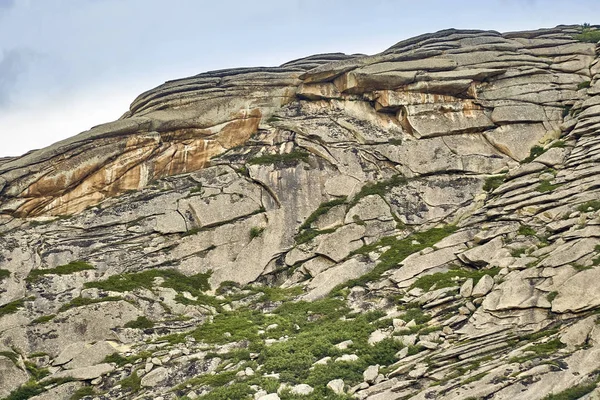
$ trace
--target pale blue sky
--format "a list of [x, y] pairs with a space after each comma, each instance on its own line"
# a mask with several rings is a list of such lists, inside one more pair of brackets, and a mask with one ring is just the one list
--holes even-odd
[[449, 28], [484, 29], [502, 31], [534, 29], [562, 24], [599, 23], [592, 18], [600, 15], [600, 0], [559, 0], [374, 0], [366, 1], [344, 0], [257, 0], [251, 1], [217, 0], [0, 0], [0, 156], [17, 155], [76, 134], [97, 124], [117, 119], [138, 94], [167, 80], [193, 75], [208, 70], [240, 66], [278, 65], [292, 59], [322, 52], [377, 53], [403, 39], [424, 33]]

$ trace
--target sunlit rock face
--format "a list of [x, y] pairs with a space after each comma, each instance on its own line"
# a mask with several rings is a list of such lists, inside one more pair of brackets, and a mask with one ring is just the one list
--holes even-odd
[[[139, 96], [120, 119], [22, 157], [0, 159], [0, 390], [1, 398], [29, 380], [49, 398], [70, 398], [77, 389], [93, 387], [99, 398], [195, 398], [202, 395], [260, 399], [285, 398], [287, 390], [316, 399], [332, 397], [334, 392], [364, 399], [541, 399], [574, 388], [595, 397], [600, 361], [599, 297], [600, 245], [600, 66], [598, 45], [581, 41], [579, 25], [505, 34], [491, 31], [448, 30], [405, 40], [376, 55], [319, 54], [275, 67], [217, 71], [168, 82]], [[68, 382], [49, 383], [31, 363]]]

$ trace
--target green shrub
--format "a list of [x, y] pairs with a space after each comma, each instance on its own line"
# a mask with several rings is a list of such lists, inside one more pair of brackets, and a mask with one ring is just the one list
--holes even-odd
[[522, 363], [531, 359], [550, 355], [567, 346], [558, 339], [554, 339], [549, 341], [542, 343], [535, 344], [524, 349], [524, 351], [534, 352], [530, 354], [510, 359], [509, 362], [514, 363]]
[[138, 392], [141, 387], [141, 378], [137, 375], [137, 371], [134, 371], [130, 376], [120, 381], [118, 384], [120, 384], [122, 388], [133, 393]]
[[232, 383], [231, 385], [217, 387], [207, 394], [202, 396], [202, 400], [226, 400], [237, 399], [241, 400], [248, 399], [248, 400], [253, 399], [253, 395], [254, 391], [250, 388], [248, 384], [244, 382], [240, 382], [236, 383]]
[[576, 400], [581, 398], [587, 394], [591, 393], [596, 387], [596, 382], [591, 382], [589, 383], [585, 383], [572, 387], [561, 392], [557, 394], [551, 394], [543, 398], [542, 400]]
[[540, 193], [544, 193], [552, 191], [557, 188], [563, 185], [561, 184], [551, 184], [550, 181], [546, 180], [542, 180], [540, 184], [534, 189]]
[[582, 81], [584, 82], [580, 82], [577, 86], [578, 91], [579, 90], [587, 88], [589, 88], [591, 84], [591, 81]]
[[483, 190], [487, 192], [491, 192], [497, 188], [504, 182], [505, 176], [506, 175], [499, 175], [495, 176], [492, 176], [487, 178], [484, 183], [483, 188]]
[[405, 185], [408, 181], [406, 178], [399, 174], [393, 176], [389, 179], [373, 183], [371, 182], [364, 185], [359, 192], [355, 195], [350, 203], [350, 207], [354, 205], [361, 199], [367, 196], [372, 195], [378, 195], [384, 197], [392, 188]]
[[331, 293], [331, 296], [336, 296], [341, 294], [340, 290], [346, 287], [351, 288], [351, 287], [364, 285], [369, 282], [379, 279], [383, 273], [393, 268], [398, 267], [403, 260], [410, 255], [431, 246], [456, 231], [456, 227], [452, 225], [447, 225], [440, 228], [433, 228], [423, 232], [416, 232], [403, 239], [399, 239], [393, 236], [383, 238], [372, 244], [366, 245], [351, 253], [351, 255], [358, 254], [366, 255], [370, 252], [385, 246], [391, 247], [383, 253], [379, 259], [379, 264], [370, 272], [356, 279], [351, 280], [334, 288]]
[[592, 29], [592, 27], [586, 24], [582, 26], [582, 31], [581, 33], [574, 36], [574, 39], [584, 42], [591, 43], [598, 43], [600, 40], [600, 30], [596, 29]]
[[80, 400], [87, 396], [94, 396], [97, 394], [92, 386], [84, 386], [75, 391], [73, 395], [70, 398], [70, 400]]
[[29, 282], [34, 282], [44, 275], [68, 275], [77, 272], [87, 270], [94, 270], [95, 268], [91, 265], [85, 262], [81, 261], [73, 261], [68, 264], [59, 266], [55, 268], [49, 269], [42, 269], [32, 270], [29, 275], [25, 280]]
[[518, 232], [519, 235], [528, 236], [534, 236], [536, 235], [536, 231], [531, 227], [527, 225], [520, 225]]
[[107, 297], [95, 298], [94, 299], [90, 298], [85, 298], [81, 297], [75, 298], [68, 303], [65, 304], [59, 308], [58, 312], [66, 311], [74, 307], [79, 307], [103, 302], [112, 301], [117, 301], [124, 300], [122, 297], [108, 296]]
[[201, 273], [190, 276], [186, 276], [172, 269], [153, 269], [135, 273], [127, 273], [112, 276], [103, 281], [91, 282], [86, 283], [84, 287], [91, 288], [96, 288], [107, 291], [123, 292], [130, 291], [141, 288], [149, 289], [153, 289], [154, 278], [164, 278], [162, 286], [172, 288], [180, 292], [187, 291], [194, 295], [200, 292], [211, 289], [208, 280], [211, 274], [207, 273]]
[[539, 146], [535, 145], [537, 146], [533, 146], [530, 150], [530, 154], [528, 157], [521, 161], [521, 163], [528, 163], [532, 161], [536, 158], [541, 155], [546, 151], [543, 147]]
[[273, 164], [285, 166], [285, 167], [297, 165], [298, 162], [308, 162], [309, 157], [309, 153], [303, 150], [298, 150], [296, 149], [289, 153], [279, 154], [265, 154], [261, 156], [255, 157], [247, 161], [248, 164], [255, 165], [269, 165]]
[[37, 365], [31, 362], [27, 361], [24, 362], [26, 369], [34, 380], [38, 381], [45, 377], [49, 375], [50, 373], [47, 368], [38, 368]]
[[577, 210], [581, 212], [588, 212], [589, 209], [593, 209], [591, 210], [596, 211], [600, 210], [600, 200], [592, 200], [585, 203], [581, 204], [577, 207]]
[[411, 287], [411, 288], [419, 288], [428, 291], [435, 284], [436, 289], [439, 289], [448, 287], [457, 286], [459, 279], [463, 281], [472, 277], [475, 285], [479, 280], [479, 279], [485, 275], [496, 276], [499, 272], [500, 268], [495, 268], [484, 270], [472, 270], [460, 268], [454, 268], [447, 272], [440, 272], [419, 277]]
[[4, 269], [0, 269], [0, 281], [1, 281], [7, 278], [11, 275], [11, 272], [8, 270]]
[[9, 351], [0, 351], [0, 356], [3, 356], [10, 359], [13, 363], [17, 364], [19, 357], [15, 352]]
[[0, 317], [17, 312], [19, 309], [23, 308], [27, 299], [23, 298], [23, 299], [16, 300], [7, 304], [0, 306]]
[[146, 317], [145, 316], [141, 316], [136, 319], [137, 320], [127, 322], [125, 325], [126, 328], [141, 329], [149, 329], [154, 327], [154, 322], [150, 320]]
[[250, 235], [249, 235], [251, 240], [253, 239], [261, 236], [265, 228], [263, 227], [252, 227], [250, 231]]
[[143, 351], [139, 353], [126, 357], [125, 357], [120, 354], [116, 352], [110, 355], [106, 356], [103, 362], [106, 363], [114, 363], [118, 366], [123, 366], [129, 363], [134, 363], [138, 360], [148, 358], [152, 353], [148, 351]]
[[344, 204], [348, 198], [346, 196], [339, 198], [335, 199], [322, 203], [305, 221], [300, 227], [299, 230], [308, 229], [313, 223], [317, 221], [319, 217], [325, 214], [329, 211], [336, 206]]
[[57, 316], [54, 314], [50, 314], [52, 315], [47, 315], [39, 317], [31, 322], [31, 324], [42, 324], [48, 322], [49, 322], [55, 318]]

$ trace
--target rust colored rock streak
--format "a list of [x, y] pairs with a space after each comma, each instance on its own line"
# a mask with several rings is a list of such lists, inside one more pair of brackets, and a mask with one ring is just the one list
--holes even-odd
[[233, 120], [225, 125], [215, 134], [206, 129], [184, 129], [161, 133], [155, 132], [134, 134], [125, 139], [118, 138], [98, 143], [94, 151], [88, 151], [73, 157], [55, 160], [41, 178], [29, 186], [20, 196], [27, 201], [14, 213], [18, 217], [48, 215], [52, 216], [74, 214], [105, 199], [127, 191], [141, 189], [151, 181], [160, 178], [195, 171], [207, 166], [211, 158], [216, 156], [231, 148], [245, 143], [258, 128], [261, 118], [260, 110], [241, 110]]

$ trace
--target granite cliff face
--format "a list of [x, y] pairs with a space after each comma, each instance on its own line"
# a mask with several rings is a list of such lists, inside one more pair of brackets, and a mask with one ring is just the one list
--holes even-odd
[[581, 41], [582, 26], [562, 26], [552, 29], [502, 34], [490, 31], [447, 30], [406, 40], [375, 56], [332, 54], [311, 56], [276, 67], [217, 71], [168, 82], [139, 96], [120, 119], [19, 158], [0, 159], [0, 398], [68, 399], [72, 398], [209, 399], [406, 399], [544, 399], [553, 394], [589, 399], [599, 399], [600, 333], [597, 314], [600, 307], [600, 76], [599, 45]]

